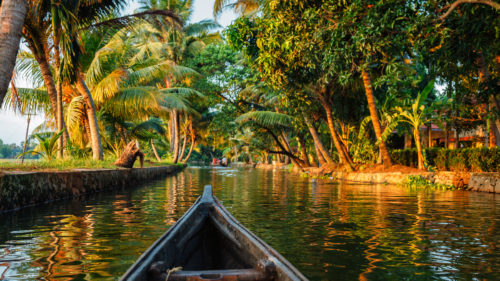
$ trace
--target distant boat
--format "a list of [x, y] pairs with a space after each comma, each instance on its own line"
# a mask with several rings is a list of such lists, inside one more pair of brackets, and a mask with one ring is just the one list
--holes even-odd
[[212, 187], [208, 185], [204, 190], [203, 194], [185, 214], [132, 265], [120, 280], [127, 281], [144, 281], [215, 280], [277, 280], [308, 280], [298, 270], [276, 251], [242, 225], [224, 208], [219, 200], [212, 195]]
[[217, 163], [217, 164], [212, 163], [209, 165], [213, 166], [217, 166], [226, 167], [229, 165], [221, 163]]

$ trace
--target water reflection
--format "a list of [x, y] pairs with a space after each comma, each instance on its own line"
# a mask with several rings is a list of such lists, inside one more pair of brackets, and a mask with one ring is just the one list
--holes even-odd
[[410, 190], [395, 186], [375, 185], [339, 185], [329, 181], [313, 180], [288, 174], [283, 171], [263, 171], [251, 169], [213, 168], [191, 168], [174, 177], [152, 183], [146, 186], [96, 195], [85, 200], [62, 201], [0, 215], [0, 280], [116, 280], [137, 258], [150, 245], [191, 206], [206, 184], [212, 184], [215, 192], [237, 219], [285, 256], [312, 280], [463, 279], [499, 279], [500, 254], [497, 250], [500, 238], [497, 228], [500, 221], [499, 201], [495, 195], [463, 192]]

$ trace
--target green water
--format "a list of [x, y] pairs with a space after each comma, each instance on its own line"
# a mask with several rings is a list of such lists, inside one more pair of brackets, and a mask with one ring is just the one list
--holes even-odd
[[500, 197], [491, 194], [455, 191], [410, 190], [396, 186], [374, 185], [339, 185], [329, 180], [315, 181], [282, 171], [268, 171], [252, 169], [214, 168], [197, 168], [193, 167], [173, 177], [142, 186], [119, 191], [97, 194], [84, 200], [61, 201], [0, 215], [0, 280], [117, 280], [142, 252], [146, 249], [188, 209], [202, 191], [204, 184], [212, 184], [216, 195], [239, 221], [282, 254], [311, 280], [500, 280], [500, 230]]

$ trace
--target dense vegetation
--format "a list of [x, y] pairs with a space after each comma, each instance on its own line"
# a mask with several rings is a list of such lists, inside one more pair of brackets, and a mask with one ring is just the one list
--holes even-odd
[[[14, 74], [34, 81], [36, 87], [29, 89], [16, 88], [13, 84], [2, 104], [26, 114], [44, 113], [48, 122], [36, 130], [39, 145], [33, 150], [47, 158], [84, 158], [103, 159], [104, 154], [117, 156], [128, 142], [136, 140], [149, 158], [174, 162], [207, 161], [214, 157], [228, 157], [234, 161], [291, 163], [300, 168], [318, 166], [351, 170], [378, 163], [387, 168], [395, 164], [411, 165], [420, 168], [456, 169], [458, 158], [468, 162], [462, 170], [498, 170], [498, 162], [484, 163], [488, 157], [498, 158], [497, 142], [499, 123], [500, 27], [499, 6], [494, 0], [471, 4], [466, 1], [423, 1], [265, 0], [215, 1], [214, 16], [226, 7], [234, 7], [240, 17], [221, 32], [216, 21], [189, 22], [193, 1], [156, 0], [140, 1], [142, 6], [136, 14], [123, 16], [118, 12], [126, 1], [58, 1], [28, 0], [22, 35], [24, 44], [18, 55]], [[451, 147], [484, 147], [484, 149], [452, 151]], [[410, 156], [394, 150], [415, 146]]]

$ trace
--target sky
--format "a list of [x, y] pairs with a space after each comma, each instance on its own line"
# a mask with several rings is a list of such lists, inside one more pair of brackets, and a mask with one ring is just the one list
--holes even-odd
[[[3, 108], [0, 111], [0, 138], [3, 142], [8, 144], [13, 143], [19, 144], [24, 138], [26, 132], [27, 122], [27, 117]], [[215, 0], [194, 0], [194, 10], [191, 18], [191, 22], [197, 22], [204, 19], [213, 19], [213, 5]], [[230, 24], [237, 16], [231, 11], [225, 11], [218, 19], [219, 24], [226, 26]], [[32, 117], [30, 125], [30, 132], [44, 121], [43, 116], [39, 115], [36, 115]], [[125, 10], [124, 14], [129, 14], [139, 7], [138, 0], [130, 0], [129, 4]], [[28, 81], [16, 81], [16, 85], [19, 87], [30, 87]]]

